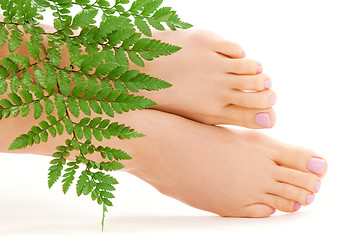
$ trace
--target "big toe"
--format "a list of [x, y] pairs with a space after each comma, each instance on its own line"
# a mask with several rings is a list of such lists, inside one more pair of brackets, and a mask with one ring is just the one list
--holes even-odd
[[326, 160], [321, 157], [317, 154], [311, 150], [302, 147], [294, 146], [283, 144], [279, 144], [279, 150], [274, 160], [278, 165], [288, 167], [286, 168], [291, 168], [296, 170], [315, 174], [321, 177], [324, 177], [327, 171], [327, 164]]

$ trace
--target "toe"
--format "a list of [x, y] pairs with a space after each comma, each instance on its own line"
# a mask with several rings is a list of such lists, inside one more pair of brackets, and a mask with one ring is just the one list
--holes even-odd
[[272, 108], [262, 110], [260, 109], [246, 108], [234, 105], [227, 105], [223, 110], [223, 112], [220, 117], [223, 118], [219, 124], [228, 124], [240, 126], [252, 129], [259, 129], [270, 128], [274, 126], [276, 121], [276, 114]]
[[321, 157], [312, 151], [308, 149], [301, 147], [288, 145], [283, 143], [278, 143], [277, 149], [279, 148], [278, 154], [274, 160], [278, 165], [283, 166], [297, 170], [301, 171], [315, 174], [321, 177], [325, 176], [327, 169], [327, 162]]
[[246, 56], [245, 52], [240, 45], [234, 42], [227, 40], [218, 40], [220, 41], [216, 41], [216, 43], [214, 46], [214, 51], [218, 53], [226, 56], [230, 58], [236, 59], [237, 58], [242, 58]]
[[314, 194], [302, 188], [291, 185], [286, 183], [276, 182], [273, 186], [269, 191], [269, 193], [287, 199], [297, 202], [303, 205], [308, 205], [312, 203], [314, 199]]
[[273, 208], [269, 206], [262, 204], [253, 204], [251, 205], [245, 206], [242, 211], [244, 216], [246, 217], [257, 218], [263, 218], [268, 217], [275, 213], [276, 210]]
[[228, 59], [228, 64], [226, 64], [227, 68], [226, 70], [228, 73], [232, 73], [242, 75], [254, 75], [262, 73], [262, 67], [260, 63], [256, 61], [251, 59], [247, 59], [243, 58], [244, 59]]
[[263, 74], [253, 75], [244, 75], [228, 74], [227, 77], [230, 84], [229, 85], [231, 89], [235, 89], [243, 91], [245, 90], [254, 91], [261, 91], [272, 88], [272, 83], [270, 79], [266, 74], [262, 73]]
[[265, 194], [264, 198], [264, 202], [268, 205], [275, 209], [285, 212], [294, 212], [300, 209], [301, 206], [302, 205], [297, 202], [277, 195], [271, 194]]
[[266, 109], [272, 107], [276, 102], [276, 95], [274, 91], [269, 89], [269, 90], [264, 91], [260, 92], [246, 92], [235, 90], [229, 91], [228, 95], [228, 99], [229, 103], [243, 107], [248, 108], [262, 109]]
[[319, 191], [321, 186], [321, 182], [319, 177], [317, 175], [310, 173], [303, 172], [296, 170], [280, 166], [277, 166], [274, 174], [275, 178], [277, 181], [293, 185], [307, 190], [315, 193]]

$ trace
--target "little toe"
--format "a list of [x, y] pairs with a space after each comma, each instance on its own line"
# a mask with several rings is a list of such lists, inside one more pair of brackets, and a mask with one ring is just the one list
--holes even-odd
[[242, 211], [244, 216], [244, 217], [257, 218], [263, 218], [268, 217], [275, 213], [276, 211], [275, 209], [271, 207], [264, 204], [250, 204], [252, 205], [245, 206]]
[[316, 175], [315, 174], [303, 172], [296, 170], [280, 166], [277, 166], [276, 169], [275, 175], [275, 179], [280, 182], [287, 183], [298, 187], [303, 188], [311, 192], [317, 193], [320, 190], [321, 184], [320, 178]]
[[244, 75], [228, 74], [228, 80], [230, 84], [231, 89], [235, 89], [243, 91], [249, 90], [247, 91], [261, 91], [272, 88], [272, 83], [270, 79], [266, 74], [262, 73], [263, 74], [253, 75]]
[[254, 60], [250, 59], [242, 58], [244, 59], [228, 59], [230, 63], [226, 64], [227, 68], [226, 70], [228, 73], [232, 73], [242, 75], [254, 75], [262, 73], [263, 69], [262, 70], [262, 65], [258, 62]]
[[276, 182], [273, 186], [269, 191], [270, 194], [276, 195], [281, 197], [287, 199], [294, 201], [306, 206], [312, 203], [314, 199], [314, 194], [302, 188], [297, 187], [286, 183]]
[[229, 103], [239, 106], [247, 108], [264, 109], [266, 109], [272, 107], [276, 102], [276, 95], [274, 91], [269, 89], [268, 90], [259, 92], [246, 92], [235, 90], [230, 91], [229, 94], [228, 98]]
[[238, 44], [234, 42], [227, 40], [223, 39], [225, 40], [216, 41], [216, 43], [214, 47], [215, 48], [214, 51], [218, 53], [233, 59], [246, 57], [245, 56], [246, 54], [242, 47]]
[[279, 149], [278, 153], [274, 160], [278, 165], [283, 166], [305, 172], [316, 174], [322, 177], [326, 175], [327, 169], [327, 162], [321, 157], [312, 151], [308, 149], [301, 147], [288, 145], [283, 143], [276, 144]]
[[230, 105], [226, 106], [223, 110], [222, 114], [220, 116], [222, 119], [219, 124], [228, 124], [240, 126], [252, 129], [258, 129], [271, 128], [275, 125], [276, 119], [276, 115], [273, 108], [266, 109], [262, 110], [260, 109], [246, 108], [234, 105]]

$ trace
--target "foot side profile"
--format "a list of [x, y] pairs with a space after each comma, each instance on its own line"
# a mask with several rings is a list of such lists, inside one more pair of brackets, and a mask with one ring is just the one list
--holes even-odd
[[156, 92], [140, 91], [139, 94], [147, 97], [159, 104], [155, 109], [172, 113], [207, 124], [225, 124], [236, 125], [255, 129], [272, 127], [275, 123], [275, 114], [272, 107], [276, 102], [276, 94], [270, 89], [272, 85], [271, 79], [263, 72], [262, 65], [257, 61], [245, 58], [245, 53], [241, 46], [233, 42], [226, 40], [212, 32], [201, 30], [178, 30], [176, 31], [154, 31], [153, 38], [182, 47], [180, 51], [170, 56], [161, 57], [151, 62], [146, 61], [143, 69], [132, 64], [131, 68], [137, 69], [152, 76], [164, 79], [174, 85], [170, 88]]
[[[327, 171], [327, 164], [325, 160], [311, 150], [282, 143], [254, 130], [234, 130], [227, 128], [203, 124], [171, 114], [155, 110], [142, 110], [119, 115], [122, 122], [147, 135], [143, 138], [120, 141], [116, 139], [105, 140], [99, 145], [121, 148], [130, 154], [134, 159], [122, 162], [126, 166], [124, 170], [149, 183], [160, 192], [178, 200], [190, 206], [226, 217], [267, 217], [274, 213], [276, 209], [285, 212], [295, 212], [301, 207], [312, 203], [321, 185], [321, 179]], [[6, 129], [14, 129], [13, 126], [22, 126], [24, 133], [33, 123], [31, 119], [19, 118], [17, 123], [8, 119], [3, 120], [0, 129], [3, 133], [1, 145], [1, 151], [6, 152], [5, 148], [16, 135]], [[68, 136], [62, 135], [50, 140], [45, 144], [41, 144], [16, 152], [38, 154], [49, 156], [54, 152], [56, 146], [63, 143]], [[99, 155], [91, 155], [90, 160], [102, 161]]]
[[[145, 68], [139, 67], [131, 63], [130, 68], [164, 80], [172, 84], [172, 87], [158, 91], [146, 91], [142, 90], [137, 93], [155, 101], [158, 105], [152, 108], [185, 117], [203, 123], [212, 125], [225, 124], [235, 125], [254, 129], [269, 128], [273, 127], [276, 121], [275, 113], [272, 107], [276, 102], [276, 94], [271, 90], [272, 84], [271, 80], [263, 71], [262, 65], [256, 61], [245, 57], [245, 51], [236, 43], [226, 40], [212, 32], [201, 30], [180, 30], [154, 31], [153, 38], [182, 47], [181, 51], [169, 56], [163, 56], [152, 61], [145, 61]], [[62, 52], [62, 68], [69, 64], [69, 53], [65, 47]], [[55, 31], [53, 27], [46, 25], [40, 25], [49, 32]], [[21, 46], [20, 52], [27, 54], [26, 46]], [[30, 37], [25, 35], [25, 39]]]

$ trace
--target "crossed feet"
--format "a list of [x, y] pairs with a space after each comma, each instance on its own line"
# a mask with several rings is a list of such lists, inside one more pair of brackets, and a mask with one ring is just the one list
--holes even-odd
[[276, 209], [286, 212], [295, 212], [303, 205], [311, 204], [321, 185], [321, 178], [326, 174], [327, 162], [311, 150], [282, 143], [255, 131], [236, 131], [226, 128], [208, 125], [229, 124], [255, 129], [272, 127], [275, 123], [275, 114], [272, 108], [276, 101], [276, 95], [271, 89], [271, 80], [263, 71], [262, 65], [257, 61], [245, 58], [245, 52], [238, 44], [226, 40], [211, 32], [194, 30], [184, 31], [174, 31], [156, 32], [153, 37], [160, 40], [183, 47], [181, 51], [171, 56], [160, 58], [152, 62], [146, 62], [145, 68], [130, 66], [155, 77], [164, 79], [174, 85], [170, 89], [157, 92], [140, 91], [140, 94], [152, 99], [158, 103], [157, 110], [175, 114], [166, 114], [156, 111], [144, 111], [140, 113], [149, 124], [142, 122], [135, 127], [148, 135], [141, 146], [149, 144], [151, 151], [142, 148], [142, 153], [135, 154], [134, 160], [126, 164], [126, 170], [148, 182], [164, 194], [173, 197], [194, 207], [224, 216], [239, 217], [267, 217], [274, 213]]
[[[231, 124], [255, 129], [272, 127], [275, 122], [275, 114], [272, 108], [277, 97], [271, 89], [271, 80], [267, 75], [262, 73], [262, 67], [259, 62], [246, 58], [243, 50], [238, 44], [225, 40], [210, 32], [191, 30], [156, 32], [153, 37], [184, 48], [174, 55], [160, 58], [152, 62], [146, 62], [145, 68], [132, 67], [172, 83], [174, 87], [156, 92], [142, 91], [138, 93], [159, 103], [155, 108], [121, 114], [120, 121], [131, 126], [137, 131], [146, 134], [144, 138], [120, 141], [106, 139], [100, 144], [123, 149], [134, 158], [124, 162], [125, 170], [149, 183], [162, 193], [196, 208], [212, 212], [224, 217], [268, 217], [277, 210], [288, 212], [295, 212], [303, 205], [311, 204], [321, 185], [321, 179], [327, 171], [327, 162], [311, 150], [286, 144], [273, 139], [255, 130], [235, 130], [214, 125], [221, 124]], [[20, 119], [21, 124], [5, 119], [0, 126], [4, 141], [9, 141], [15, 138], [9, 130], [16, 126], [22, 126], [24, 132], [35, 123], [27, 119]], [[62, 135], [53, 139], [44, 145], [38, 145], [22, 151], [30, 151], [37, 154], [51, 155], [56, 146], [69, 136]]]

